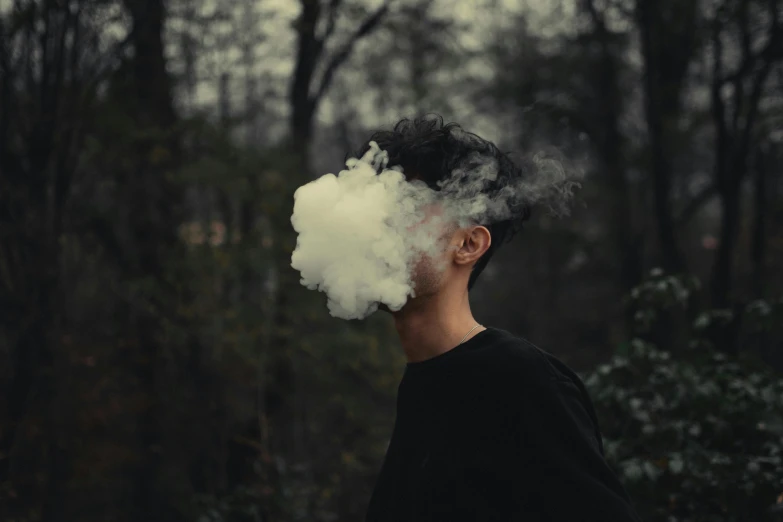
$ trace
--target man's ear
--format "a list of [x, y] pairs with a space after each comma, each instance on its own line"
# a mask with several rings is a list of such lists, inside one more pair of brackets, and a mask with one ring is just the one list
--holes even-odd
[[488, 229], [483, 226], [473, 226], [463, 230], [457, 250], [455, 254], [455, 262], [459, 264], [466, 264], [471, 266], [481, 258], [491, 245], [491, 235]]

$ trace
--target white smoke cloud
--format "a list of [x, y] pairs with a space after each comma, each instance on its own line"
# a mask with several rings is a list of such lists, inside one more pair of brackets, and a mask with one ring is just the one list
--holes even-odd
[[411, 253], [411, 236], [423, 237], [424, 230], [416, 234], [406, 234], [406, 230], [414, 225], [424, 206], [432, 200], [433, 190], [406, 182], [400, 168], [385, 169], [389, 156], [374, 143], [361, 159], [351, 159], [345, 164], [348, 168], [337, 175], [327, 174], [296, 190], [292, 224], [298, 235], [297, 246], [292, 256], [292, 266], [301, 272], [301, 283], [311, 290], [319, 289], [327, 294], [330, 314], [345, 319], [361, 319], [376, 311], [379, 303], [384, 303], [393, 311], [400, 310], [412, 293], [410, 273]]
[[[372, 141], [368, 150], [361, 159], [350, 158], [339, 175], [327, 174], [299, 188], [295, 193], [292, 224], [298, 235], [296, 248], [292, 255], [292, 267], [301, 272], [301, 283], [309, 289], [325, 292], [330, 315], [345, 319], [362, 319], [376, 311], [382, 302], [392, 311], [400, 310], [410, 297], [414, 297], [411, 269], [421, 254], [434, 259], [443, 253], [442, 234], [445, 226], [467, 226], [471, 224], [485, 224], [514, 217], [524, 204], [543, 203], [556, 213], [564, 213], [574, 185], [558, 162], [534, 157], [537, 175], [516, 179], [498, 181], [498, 166], [496, 158], [475, 154], [466, 159], [447, 180], [438, 183], [440, 191], [434, 190], [421, 181], [407, 181], [399, 165], [387, 169], [388, 155]], [[484, 192], [492, 182], [498, 188], [491, 197]]]

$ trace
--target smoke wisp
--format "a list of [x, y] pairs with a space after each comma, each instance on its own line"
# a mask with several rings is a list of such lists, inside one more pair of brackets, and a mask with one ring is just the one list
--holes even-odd
[[472, 153], [434, 189], [421, 181], [408, 181], [399, 165], [388, 168], [388, 154], [371, 141], [370, 148], [361, 158], [351, 158], [337, 175], [327, 174], [297, 189], [291, 222], [298, 235], [296, 248], [292, 255], [292, 267], [300, 271], [302, 284], [309, 289], [325, 292], [330, 315], [345, 319], [362, 319], [376, 311], [381, 302], [394, 312], [401, 309], [410, 297], [415, 297], [411, 269], [422, 254], [434, 260], [444, 253], [443, 234], [445, 227], [463, 227], [516, 219], [527, 205], [541, 205], [558, 215], [567, 214], [573, 190], [578, 184], [559, 161], [541, 155], [533, 158], [524, 176], [505, 178], [499, 175], [502, 169], [495, 157]]

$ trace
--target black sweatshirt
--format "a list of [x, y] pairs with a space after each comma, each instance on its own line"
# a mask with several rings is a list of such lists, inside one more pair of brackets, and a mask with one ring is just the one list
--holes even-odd
[[622, 486], [604, 460], [602, 443], [592, 403], [580, 378], [556, 357], [505, 331], [489, 327], [456, 348], [428, 360], [408, 364], [398, 390], [396, 421], [391, 439], [369, 506], [366, 522], [436, 522], [478, 521], [530, 522], [547, 521], [570, 522], [640, 522]]

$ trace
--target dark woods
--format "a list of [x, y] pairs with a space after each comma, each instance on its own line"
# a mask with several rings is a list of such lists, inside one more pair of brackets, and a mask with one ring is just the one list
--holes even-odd
[[361, 520], [390, 432], [402, 359], [386, 317], [348, 323], [328, 317], [323, 297], [300, 286], [289, 260], [296, 239], [290, 225], [293, 191], [317, 175], [339, 169], [341, 158], [373, 128], [414, 112], [434, 110], [488, 135], [505, 149], [559, 148], [588, 173], [580, 207], [570, 219], [555, 222], [543, 213], [493, 260], [472, 296], [478, 318], [531, 339], [584, 371], [605, 425], [608, 453], [647, 520], [746, 520], [769, 515], [783, 471], [780, 430], [783, 219], [783, 104], [783, 2], [776, 0], [557, 1], [550, 11], [503, 10], [502, 2], [465, 2], [462, 9], [421, 1], [300, 0], [287, 9], [264, 1], [10, 0], [0, 3], [0, 500], [0, 521], [214, 521]]

